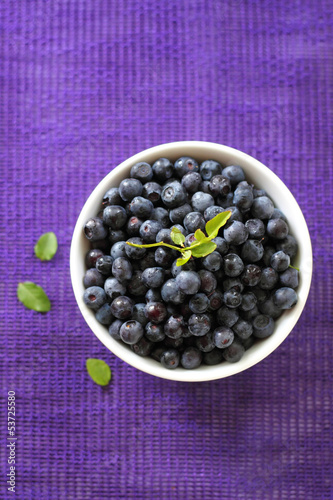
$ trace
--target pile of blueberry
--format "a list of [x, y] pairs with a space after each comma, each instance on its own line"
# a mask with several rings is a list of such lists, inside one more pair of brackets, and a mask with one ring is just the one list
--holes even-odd
[[[86, 265], [84, 303], [94, 310], [98, 321], [107, 327], [111, 337], [127, 344], [140, 356], [150, 356], [170, 370], [180, 366], [186, 369], [194, 369], [203, 364], [214, 365], [224, 361], [237, 362], [256, 340], [270, 336], [274, 330], [274, 320], [297, 303], [298, 270], [290, 266], [291, 260], [297, 254], [297, 241], [289, 234], [286, 218], [262, 189], [257, 189], [246, 181], [243, 169], [239, 166], [223, 166], [215, 160], [207, 160], [200, 164], [193, 158], [181, 157], [174, 164], [164, 157], [159, 159], [152, 165], [141, 161], [131, 168], [130, 177], [106, 192], [98, 215], [86, 221], [84, 232], [92, 247], [86, 255]], [[218, 247], [204, 258], [192, 258], [182, 266], [175, 265], [180, 253], [164, 246], [141, 248], [126, 245], [127, 241], [141, 245], [163, 242], [174, 245], [170, 235], [172, 227], [176, 226], [185, 236], [185, 246], [190, 246], [199, 227], [204, 232], [206, 222], [225, 211], [231, 211], [231, 216], [214, 241]]]

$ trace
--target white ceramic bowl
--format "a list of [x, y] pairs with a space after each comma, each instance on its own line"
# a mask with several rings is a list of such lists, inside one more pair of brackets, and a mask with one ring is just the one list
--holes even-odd
[[[82, 315], [93, 332], [106, 347], [117, 356], [137, 369], [159, 377], [172, 380], [194, 382], [218, 379], [236, 374], [260, 362], [276, 349], [291, 332], [301, 314], [306, 302], [310, 287], [312, 274], [312, 251], [310, 238], [307, 226], [300, 208], [292, 194], [282, 181], [269, 169], [257, 160], [246, 154], [230, 147], [208, 142], [186, 141], [160, 145], [141, 152], [123, 162], [109, 173], [97, 186], [87, 200], [79, 216], [73, 235], [70, 256], [70, 267], [73, 290]], [[113, 186], [118, 186], [122, 179], [129, 176], [130, 169], [136, 162], [143, 161], [152, 163], [162, 156], [174, 160], [182, 156], [192, 156], [200, 162], [207, 159], [214, 159], [225, 165], [240, 165], [244, 169], [247, 179], [259, 188], [265, 189], [277, 208], [281, 209], [288, 219], [290, 233], [298, 240], [299, 250], [293, 264], [300, 268], [300, 282], [297, 290], [298, 302], [291, 310], [285, 311], [277, 321], [274, 333], [269, 337], [258, 342], [246, 352], [240, 361], [233, 364], [225, 362], [212, 366], [203, 365], [194, 370], [186, 370], [180, 367], [174, 370], [168, 370], [152, 358], [139, 356], [131, 351], [130, 347], [110, 337], [106, 327], [100, 324], [95, 318], [94, 312], [86, 307], [82, 298], [84, 293], [83, 278], [85, 271], [85, 255], [89, 248], [89, 243], [84, 236], [83, 229], [85, 222], [99, 211], [101, 201], [105, 192]]]

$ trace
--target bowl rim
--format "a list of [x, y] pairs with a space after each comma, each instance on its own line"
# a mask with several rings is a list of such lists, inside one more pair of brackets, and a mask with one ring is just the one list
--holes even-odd
[[[311, 284], [313, 265], [312, 248], [310, 236], [304, 216], [296, 200], [288, 188], [276, 174], [254, 157], [232, 147], [216, 143], [204, 141], [177, 141], [158, 145], [139, 152], [124, 161], [110, 171], [96, 186], [82, 207], [73, 232], [70, 251], [70, 274], [74, 295], [79, 308], [87, 324], [100, 341], [115, 355], [136, 369], [157, 377], [174, 381], [189, 382], [209, 381], [224, 378], [241, 372], [257, 364], [271, 354], [285, 339], [291, 332], [303, 311], [309, 292]], [[224, 154], [238, 160], [232, 164], [240, 164], [246, 170], [245, 165], [259, 171], [264, 178], [268, 179], [284, 193], [293, 212], [293, 220], [297, 218], [297, 225], [302, 234], [301, 245], [298, 239], [299, 248], [304, 252], [304, 263], [306, 263], [306, 272], [301, 275], [302, 283], [298, 290], [299, 300], [292, 310], [283, 312], [283, 317], [288, 320], [287, 332], [282, 334], [270, 337], [258, 342], [257, 356], [251, 355], [251, 349], [246, 351], [242, 359], [237, 363], [223, 363], [211, 366], [203, 365], [195, 370], [187, 370], [179, 367], [174, 370], [168, 370], [159, 363], [151, 358], [141, 357], [131, 351], [129, 347], [110, 337], [105, 326], [101, 325], [95, 318], [94, 312], [85, 305], [82, 298], [83, 289], [82, 278], [78, 265], [78, 256], [82, 253], [80, 242], [83, 234], [82, 229], [87, 219], [92, 216], [92, 209], [102, 198], [105, 192], [115, 184], [115, 178], [124, 178], [124, 171], [129, 170], [132, 165], [139, 161], [145, 161], [144, 157], [161, 157], [174, 156], [175, 151], [181, 149], [190, 149], [195, 158], [195, 150], [202, 150], [208, 159]]]

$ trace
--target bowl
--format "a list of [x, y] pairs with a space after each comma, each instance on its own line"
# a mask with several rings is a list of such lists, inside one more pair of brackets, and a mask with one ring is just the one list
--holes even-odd
[[[300, 316], [307, 300], [312, 276], [312, 249], [308, 228], [300, 207], [286, 185], [268, 168], [252, 157], [240, 151], [227, 146], [208, 142], [191, 141], [164, 144], [145, 150], [124, 161], [110, 172], [97, 186], [87, 200], [77, 220], [72, 239], [70, 255], [70, 269], [72, 285], [77, 303], [84, 318], [91, 330], [106, 347], [114, 354], [130, 365], [142, 371], [161, 378], [185, 382], [195, 382], [219, 379], [234, 375], [247, 369], [258, 363], [274, 351], [292, 331]], [[258, 341], [247, 351], [239, 362], [235, 363], [224, 362], [215, 366], [202, 365], [193, 371], [179, 367], [174, 370], [169, 370], [150, 357], [141, 357], [136, 354], [126, 345], [110, 337], [107, 328], [97, 321], [93, 312], [83, 303], [85, 264], [85, 255], [91, 246], [83, 234], [83, 228], [87, 220], [98, 213], [103, 196], [108, 189], [119, 185], [122, 179], [129, 176], [130, 168], [136, 163], [142, 161], [152, 163], [162, 156], [173, 161], [182, 156], [192, 156], [200, 162], [207, 159], [215, 159], [223, 165], [239, 165], [244, 169], [247, 179], [258, 188], [265, 189], [277, 208], [284, 212], [288, 220], [290, 232], [297, 240], [299, 247], [298, 254], [292, 263], [300, 269], [300, 280], [298, 290], [298, 302], [293, 308], [284, 312], [276, 322], [275, 331], [270, 337]]]

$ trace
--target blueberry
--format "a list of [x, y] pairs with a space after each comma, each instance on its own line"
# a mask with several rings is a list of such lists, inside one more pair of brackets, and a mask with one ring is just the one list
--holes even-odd
[[191, 204], [193, 208], [193, 211], [198, 212], [204, 213], [207, 208], [214, 205], [214, 199], [210, 194], [202, 192], [203, 191], [199, 191], [195, 193], [194, 193], [191, 200]]
[[164, 282], [164, 280], [165, 272], [163, 268], [159, 267], [155, 267], [151, 268], [148, 268], [143, 271], [142, 276], [142, 280], [145, 285], [149, 288], [157, 288], [161, 287]]
[[131, 168], [130, 175], [133, 178], [137, 179], [143, 183], [145, 183], [151, 180], [153, 176], [153, 172], [152, 168], [148, 163], [144, 162], [138, 162]]
[[216, 251], [217, 251], [223, 256], [227, 254], [229, 249], [229, 246], [225, 239], [219, 236], [218, 236], [212, 240], [217, 246]]
[[211, 194], [215, 197], [219, 195], [223, 196], [224, 197], [230, 193], [231, 189], [231, 185], [230, 180], [226, 176], [220, 175], [216, 175], [211, 178], [209, 185], [209, 190]]
[[239, 292], [242, 293], [244, 289], [244, 285], [240, 279], [241, 278], [236, 277], [234, 278], [229, 278], [225, 280], [224, 279], [222, 283], [223, 289], [224, 291], [228, 291], [231, 289], [235, 289]]
[[246, 183], [248, 185], [237, 186], [236, 191], [235, 189], [234, 194], [233, 201], [234, 205], [242, 211], [244, 211], [250, 208], [253, 202], [253, 194], [252, 187]]
[[252, 292], [246, 292], [242, 295], [242, 299], [241, 303], [239, 307], [241, 311], [248, 311], [252, 309], [256, 306], [257, 302], [257, 298], [255, 294]]
[[232, 288], [231, 289], [225, 292], [224, 293], [224, 302], [227, 307], [232, 308], [237, 308], [241, 303], [241, 294], [236, 289]]
[[225, 167], [222, 171], [222, 175], [226, 177], [230, 180], [231, 184], [231, 185], [235, 185], [239, 183], [240, 182], [245, 180], [245, 174], [243, 170], [240, 166], [227, 166], [229, 167]]
[[130, 201], [137, 196], [141, 195], [143, 190], [143, 186], [139, 179], [132, 178], [125, 178], [127, 179], [122, 180], [119, 186], [119, 193], [123, 201]]
[[174, 245], [174, 243], [171, 237], [171, 228], [163, 228], [157, 233], [156, 238], [156, 242], [163, 242], [172, 245]]
[[279, 276], [277, 272], [271, 267], [267, 267], [263, 269], [262, 268], [262, 273], [261, 278], [258, 286], [264, 290], [272, 290], [277, 285], [279, 278]]
[[110, 253], [112, 258], [115, 259], [119, 257], [126, 257], [125, 247], [126, 243], [125, 241], [120, 241], [115, 243], [114, 243], [111, 249]]
[[147, 269], [145, 268], [149, 267], [155, 267], [157, 263], [156, 264], [155, 257], [155, 251], [153, 250], [148, 250], [144, 256], [138, 262], [141, 270]]
[[250, 322], [251, 321], [259, 314], [260, 314], [260, 312], [257, 306], [257, 305], [251, 309], [247, 311], [240, 311], [241, 317], [245, 320]]
[[280, 281], [283, 286], [292, 288], [294, 289], [298, 287], [298, 270], [293, 268], [289, 268], [281, 274], [280, 275]]
[[158, 247], [155, 252], [154, 257], [155, 255], [155, 260], [157, 265], [162, 267], [165, 268], [169, 267], [174, 259], [173, 253], [170, 249], [162, 247]]
[[240, 341], [242, 344], [245, 350], [245, 351], [252, 347], [254, 345], [255, 341], [255, 339], [253, 335], [252, 335], [246, 339], [240, 339]]
[[297, 294], [294, 289], [287, 287], [282, 287], [275, 291], [275, 292], [273, 296], [273, 301], [276, 306], [282, 309], [289, 309], [294, 306], [297, 302]]
[[171, 302], [176, 305], [181, 303], [184, 302], [185, 298], [186, 295], [179, 288], [177, 282], [176, 284], [176, 279], [170, 279], [166, 281], [162, 287], [161, 291], [161, 295], [164, 302]]
[[220, 363], [223, 359], [223, 352], [221, 349], [215, 348], [212, 351], [204, 353], [203, 358], [203, 362], [207, 365], [208, 365], [212, 366]]
[[134, 352], [138, 355], [143, 357], [148, 356], [151, 352], [154, 346], [154, 344], [146, 338], [142, 337], [139, 341], [134, 344], [131, 344], [131, 350]]
[[200, 164], [200, 173], [203, 180], [210, 181], [212, 177], [217, 176], [215, 175], [220, 175], [222, 171], [222, 167], [221, 164], [216, 161], [212, 160], [206, 160]]
[[288, 234], [289, 229], [287, 224], [283, 219], [277, 218], [275, 219], [271, 219], [268, 221], [266, 230], [268, 235], [272, 238], [279, 239], [279, 240], [284, 239], [285, 239]]
[[[133, 247], [127, 244], [125, 246], [125, 250], [126, 254], [129, 259], [134, 259], [134, 260], [143, 258], [146, 253], [146, 248], [143, 248]], [[144, 242], [141, 238], [137, 237], [132, 237], [126, 241], [135, 244], [142, 245], [145, 243]]]
[[136, 269], [133, 273], [132, 277], [127, 284], [127, 291], [128, 289], [129, 294], [133, 295], [137, 297], [142, 297], [146, 294], [147, 290], [147, 288], [142, 279], [142, 271], [138, 269]]
[[274, 320], [281, 316], [283, 309], [274, 303], [273, 298], [274, 297], [269, 297], [269, 298], [264, 301], [265, 302], [258, 303], [258, 308], [259, 310], [262, 314], [271, 316]]
[[102, 250], [98, 249], [92, 249], [88, 251], [85, 257], [85, 262], [86, 266], [88, 269], [91, 268], [95, 267], [95, 266], [97, 259], [103, 255], [104, 255]]
[[160, 201], [162, 188], [161, 185], [155, 182], [148, 182], [143, 186], [142, 195], [143, 197], [149, 200], [154, 204], [156, 204]]
[[119, 281], [121, 282], [125, 281], [130, 280], [133, 274], [133, 270], [130, 261], [123, 257], [119, 257], [117, 258], [116, 258], [112, 265], [112, 273], [115, 278]]
[[118, 281], [116, 278], [112, 277], [108, 278], [107, 278], [104, 284], [104, 289], [107, 296], [113, 301], [116, 297], [124, 295], [126, 292], [126, 286]]
[[184, 219], [186, 215], [192, 212], [192, 207], [187, 203], [185, 204], [180, 206], [172, 209], [170, 210], [169, 217], [172, 223], [175, 224], [182, 224]]
[[164, 204], [168, 208], [174, 208], [179, 206], [185, 203], [187, 198], [185, 188], [177, 181], [172, 181], [166, 185], [163, 189], [161, 194], [161, 198]]
[[152, 212], [150, 217], [152, 218], [150, 219], [156, 220], [161, 223], [162, 228], [166, 228], [170, 225], [169, 212], [165, 208], [161, 207], [156, 207]]
[[110, 304], [106, 303], [98, 309], [95, 316], [97, 320], [98, 321], [102, 324], [107, 326], [110, 325], [113, 320], [114, 319], [111, 311]]
[[107, 297], [103, 288], [98, 286], [91, 286], [85, 290], [83, 297], [84, 302], [89, 308], [94, 310], [96, 311], [107, 301]]
[[186, 173], [191, 172], [199, 172], [199, 167], [197, 161], [192, 158], [188, 157], [182, 157], [175, 161], [174, 167], [176, 172], [179, 177], [183, 177]]
[[181, 183], [186, 190], [188, 192], [192, 194], [199, 190], [199, 187], [202, 181], [202, 179], [201, 175], [197, 172], [189, 172], [182, 177], [181, 182]]
[[181, 356], [181, 361], [180, 361], [183, 368], [188, 369], [194, 369], [199, 367], [202, 361], [202, 353], [195, 347], [187, 347], [183, 352]]
[[220, 326], [214, 330], [213, 336], [213, 340], [216, 347], [220, 349], [224, 349], [230, 346], [234, 340], [234, 334], [230, 327], [224, 326]]
[[106, 206], [113, 205], [119, 205], [122, 203], [122, 199], [120, 196], [119, 192], [119, 188], [115, 187], [112, 187], [105, 193], [102, 202], [102, 206], [103, 210]]
[[235, 332], [240, 339], [244, 340], [251, 336], [253, 332], [253, 328], [250, 322], [246, 321], [243, 319], [239, 319], [232, 327], [234, 334]]
[[165, 338], [164, 329], [162, 324], [155, 324], [151, 322], [148, 322], [145, 328], [146, 333], [145, 334], [146, 338], [152, 342], [160, 342], [164, 340]]
[[184, 218], [183, 224], [188, 233], [193, 233], [198, 229], [204, 230], [205, 228], [205, 220], [203, 215], [199, 212], [189, 212]]
[[162, 300], [161, 292], [160, 289], [156, 288], [152, 288], [148, 290], [145, 295], [145, 299], [147, 303], [150, 302], [161, 302]]
[[209, 332], [204, 335], [200, 337], [196, 337], [195, 340], [195, 346], [202, 352], [208, 352], [212, 351], [215, 347], [213, 336], [212, 332]]
[[208, 194], [211, 194], [209, 186], [210, 185], [210, 181], [202, 181], [199, 186], [198, 192], [199, 191], [201, 191]]
[[298, 246], [297, 242], [293, 236], [289, 235], [283, 240], [278, 242], [277, 245], [277, 250], [281, 250], [285, 252], [291, 259], [296, 256], [298, 248]]
[[162, 365], [163, 366], [168, 369], [174, 369], [178, 367], [180, 362], [180, 356], [178, 350], [170, 348], [171, 349], [168, 349], [164, 350], [160, 357], [160, 361]]
[[[226, 196], [218, 196], [217, 199], [217, 204], [225, 209], [231, 206], [232, 206], [233, 200], [233, 192], [229, 192]], [[234, 207], [235, 209], [237, 208], [235, 207]]]
[[198, 272], [199, 278], [200, 276], [201, 282], [200, 291], [201, 291], [208, 294], [212, 292], [216, 289], [217, 283], [216, 278], [215, 278], [213, 273], [207, 270], [203, 269]]
[[202, 336], [209, 332], [211, 327], [211, 322], [209, 316], [206, 314], [192, 314], [189, 319], [188, 322], [188, 328], [192, 335], [197, 336]]
[[119, 333], [121, 340], [127, 344], [135, 344], [142, 338], [144, 334], [144, 330], [142, 325], [138, 322], [134, 320], [129, 320], [125, 322], [124, 322], [120, 328]]
[[237, 341], [234, 341], [230, 346], [223, 351], [223, 356], [226, 361], [232, 363], [238, 362], [242, 357], [244, 355], [245, 349], [241, 343]]
[[257, 198], [263, 196], [267, 196], [267, 194], [265, 190], [261, 189], [253, 188], [253, 194], [254, 198]]
[[154, 206], [151, 201], [141, 196], [136, 196], [138, 197], [133, 198], [129, 205], [129, 209], [131, 214], [135, 216], [144, 220], [148, 219], [150, 216], [154, 208]]
[[243, 216], [239, 209], [237, 207], [233, 206], [229, 206], [224, 210], [226, 211], [230, 211], [231, 213], [231, 215], [227, 222], [225, 227], [227, 228], [228, 227], [235, 221], [243, 222]]
[[262, 196], [254, 199], [252, 204], [251, 211], [254, 218], [265, 219], [269, 219], [272, 215], [274, 211], [274, 206], [272, 200], [266, 196]]
[[216, 291], [210, 294], [209, 295], [209, 305], [208, 310], [209, 312], [216, 311], [222, 307], [224, 301], [223, 297], [223, 293], [218, 290], [214, 290]]
[[218, 271], [221, 267], [222, 263], [222, 257], [219, 252], [215, 251], [214, 251], [202, 259], [201, 263], [203, 268], [207, 269], [209, 271], [214, 272]]
[[194, 271], [181, 271], [175, 278], [177, 285], [180, 291], [188, 295], [192, 295], [196, 294], [199, 290], [201, 283], [200, 276]]
[[148, 302], [145, 307], [145, 314], [147, 319], [151, 322], [157, 324], [161, 323], [166, 319], [167, 315], [167, 311], [166, 306], [162, 303], [164, 302]]
[[271, 335], [274, 331], [275, 324], [273, 319], [271, 316], [265, 315], [259, 315], [254, 318], [253, 323], [253, 335], [258, 338], [265, 338]]
[[260, 281], [262, 272], [260, 267], [254, 264], [249, 264], [247, 265], [246, 265], [243, 272], [241, 276], [241, 280], [245, 286], [252, 286], [250, 287], [257, 285]]
[[265, 265], [265, 266], [270, 267], [271, 257], [276, 251], [277, 250], [273, 247], [271, 246], [267, 246], [264, 248], [264, 252], [262, 260]]
[[196, 270], [196, 266], [195, 259], [191, 259], [186, 263], [181, 266], [177, 266], [177, 258], [172, 264], [171, 269], [171, 273], [174, 278], [176, 278], [178, 274], [183, 271], [194, 271]]
[[258, 262], [263, 256], [264, 252], [264, 248], [260, 240], [249, 239], [243, 244], [241, 252], [241, 258], [246, 261], [249, 262]]
[[227, 242], [227, 243], [237, 245], [243, 244], [247, 239], [248, 237], [248, 231], [244, 224], [240, 221], [234, 220], [229, 226], [224, 229], [223, 234], [224, 237]]
[[161, 223], [155, 220], [146, 220], [140, 227], [140, 228], [139, 232], [141, 237], [144, 241], [146, 243], [155, 243], [156, 239], [156, 236], [158, 233], [162, 228]]
[[102, 274], [106, 276], [111, 276], [112, 266], [114, 260], [111, 256], [105, 255], [100, 257], [99, 257], [96, 262], [96, 269]]
[[279, 251], [274, 253], [271, 257], [271, 267], [275, 269], [278, 272], [282, 272], [286, 270], [290, 264], [290, 256], [283, 251], [281, 250]]
[[108, 229], [104, 226], [103, 222], [104, 221], [99, 218], [95, 217], [90, 219], [86, 222], [86, 223], [84, 227], [84, 233], [86, 238], [91, 242], [101, 240], [107, 237], [108, 233]]
[[116, 340], [120, 340], [120, 333], [119, 335], [120, 329], [123, 323], [121, 320], [117, 319], [111, 323], [108, 330], [111, 337]]
[[256, 239], [261, 239], [265, 234], [265, 226], [262, 220], [260, 219], [249, 219], [245, 222], [245, 226], [247, 229], [249, 234], [249, 238]]
[[222, 326], [226, 326], [230, 328], [238, 321], [239, 317], [239, 315], [236, 309], [231, 309], [225, 306], [222, 306], [217, 312], [217, 316], [216, 316], [218, 324]]
[[160, 158], [153, 164], [152, 169], [155, 176], [159, 181], [163, 182], [169, 179], [173, 176], [174, 170], [173, 164], [168, 159], [164, 158]]
[[190, 310], [194, 313], [199, 314], [206, 312], [208, 308], [209, 304], [209, 298], [203, 293], [198, 293], [194, 295], [190, 298], [189, 305]]
[[122, 230], [113, 230], [111, 227], [109, 230], [109, 241], [111, 244], [112, 245], [117, 242], [121, 241], [125, 241], [127, 237], [126, 233]]
[[111, 311], [114, 316], [118, 319], [125, 320], [131, 317], [133, 309], [133, 302], [129, 297], [125, 296], [118, 296], [112, 301], [111, 306]]
[[224, 210], [222, 207], [215, 205], [211, 206], [209, 206], [204, 212], [204, 217], [205, 221], [208, 221], [212, 219], [217, 215], [220, 213], [224, 212]]
[[83, 281], [84, 287], [87, 288], [94, 286], [103, 287], [104, 285], [105, 278], [96, 268], [92, 268], [87, 270], [84, 276]]
[[116, 230], [122, 228], [126, 224], [127, 220], [127, 216], [126, 211], [122, 206], [118, 205], [112, 205], [106, 207], [103, 212], [103, 219], [104, 223], [112, 229]]
[[244, 264], [241, 258], [237, 255], [232, 253], [229, 253], [223, 257], [223, 268], [226, 275], [230, 277], [234, 277], [239, 276], [242, 272], [244, 268]]
[[176, 339], [181, 337], [183, 332], [183, 328], [185, 327], [185, 323], [183, 317], [180, 315], [173, 315], [169, 317], [165, 323], [164, 327], [164, 331], [165, 335], [171, 338]]
[[133, 307], [131, 319], [138, 321], [138, 322], [144, 326], [147, 324], [147, 319], [145, 315], [145, 308], [146, 304], [144, 303], [138, 303], [133, 306]]

